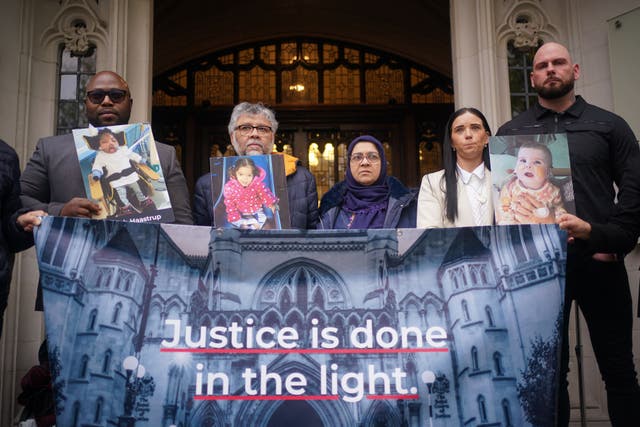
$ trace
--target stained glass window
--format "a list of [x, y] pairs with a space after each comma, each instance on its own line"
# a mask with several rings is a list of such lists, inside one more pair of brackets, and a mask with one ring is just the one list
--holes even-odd
[[341, 105], [350, 104], [453, 103], [453, 91], [451, 79], [436, 72], [397, 56], [377, 52], [369, 48], [324, 40], [285, 39], [208, 54], [190, 62], [181, 69], [168, 71], [154, 78], [153, 107], [185, 107], [191, 101], [195, 107], [225, 106], [244, 101], [260, 101], [272, 105], [320, 104]]
[[375, 69], [366, 71], [366, 102], [372, 104], [395, 104], [403, 102], [404, 90], [403, 71], [399, 69], [391, 69], [387, 64]]
[[352, 70], [344, 66], [340, 66], [335, 69], [324, 71], [324, 78], [325, 83], [324, 92], [324, 99], [326, 104], [359, 104], [361, 99], [360, 94], [360, 73], [356, 70]]
[[[186, 94], [187, 86], [187, 74], [186, 70], [182, 70], [166, 76], [166, 84], [163, 85], [163, 90], [153, 91], [153, 105], [160, 106], [169, 106], [178, 107], [187, 105], [187, 98]], [[199, 81], [196, 78], [196, 85], [195, 89], [197, 98], [198, 89], [203, 90], [198, 87], [198, 83], [206, 79], [201, 75]], [[215, 93], [215, 87], [210, 90]]]

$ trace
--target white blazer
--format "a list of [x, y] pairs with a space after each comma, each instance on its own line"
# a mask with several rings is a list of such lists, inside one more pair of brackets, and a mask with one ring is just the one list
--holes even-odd
[[488, 204], [482, 224], [476, 224], [474, 220], [472, 210], [467, 193], [466, 185], [459, 179], [457, 180], [458, 214], [456, 219], [453, 223], [446, 217], [444, 170], [439, 171], [428, 174], [423, 177], [418, 197], [417, 214], [417, 228], [432, 228], [459, 227], [483, 225], [492, 225], [494, 222], [494, 209], [492, 201], [493, 194], [492, 189], [491, 175], [489, 170], [485, 168], [485, 177], [484, 182], [486, 193], [488, 196]]

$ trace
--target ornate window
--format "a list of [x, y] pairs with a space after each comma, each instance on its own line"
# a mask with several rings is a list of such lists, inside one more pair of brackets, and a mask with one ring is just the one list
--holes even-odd
[[514, 38], [507, 43], [507, 56], [509, 75], [509, 88], [511, 103], [512, 117], [516, 116], [530, 107], [537, 102], [537, 96], [530, 84], [530, 74], [532, 70], [532, 66], [534, 54], [537, 49], [543, 42], [540, 38], [538, 33], [540, 26], [536, 19], [532, 19], [529, 15], [533, 12], [521, 13], [516, 16], [513, 24], [514, 34]]
[[110, 371], [112, 355], [112, 351], [111, 350], [107, 350], [104, 355], [102, 370], [103, 375], [104, 374], [108, 374]]
[[87, 331], [94, 331], [95, 329], [96, 322], [97, 316], [97, 309], [95, 309], [90, 312], [89, 319], [87, 326]]
[[470, 315], [467, 301], [466, 300], [462, 300], [461, 305], [464, 322], [465, 321], [467, 322], [470, 321]]
[[491, 327], [495, 327], [495, 323], [493, 315], [492, 310], [489, 306], [485, 306], [485, 311], [487, 318], [487, 322], [490, 328]]
[[313, 104], [345, 105], [364, 104], [453, 104], [453, 92], [451, 79], [439, 73], [400, 57], [361, 46], [329, 40], [298, 38], [264, 42], [209, 54], [195, 60], [186, 65], [163, 74], [154, 79], [153, 107], [206, 107], [222, 105], [229, 106], [245, 100], [284, 105]]
[[99, 267], [97, 270], [96, 288], [104, 287], [105, 288], [109, 288], [111, 280], [113, 269], [105, 267]]
[[475, 346], [471, 348], [471, 362], [472, 370], [474, 371], [478, 371], [479, 369], [478, 355], [478, 351], [476, 347]]
[[530, 260], [540, 258], [537, 251], [530, 228], [528, 227], [511, 227], [509, 231], [510, 239], [513, 245], [513, 249], [518, 263], [523, 263]]
[[495, 352], [493, 355], [494, 367], [496, 375], [497, 376], [504, 376], [504, 369], [502, 363], [502, 356], [499, 352]]
[[71, 427], [78, 427], [79, 423], [80, 413], [80, 403], [81, 402], [77, 401], [73, 404], [72, 410], [71, 423]]
[[86, 85], [89, 80], [96, 72], [96, 49], [92, 45], [85, 53], [77, 53], [69, 49], [67, 46], [63, 45], [60, 49], [58, 64], [58, 87], [57, 102], [56, 135], [69, 133], [73, 128], [86, 127], [88, 123], [86, 118], [84, 100]]
[[117, 324], [119, 320], [120, 314], [122, 308], [122, 304], [118, 302], [114, 308], [112, 317], [111, 322], [113, 324]]
[[485, 423], [487, 422], [487, 416], [486, 401], [483, 395], [479, 395], [477, 399], [477, 400], [480, 422]]
[[529, 50], [522, 51], [515, 48], [512, 41], [509, 41], [507, 48], [509, 72], [509, 84], [511, 104], [511, 112], [513, 117], [524, 111], [537, 102], [537, 96], [530, 84], [529, 78], [532, 68], [533, 52]]
[[115, 286], [115, 289], [120, 290], [127, 292], [131, 289], [131, 285], [134, 279], [134, 275], [132, 272], [124, 270], [119, 270], [118, 275]]
[[502, 408], [504, 421], [504, 425], [507, 427], [513, 427], [512, 415], [511, 413], [510, 404], [508, 400], [509, 399], [503, 399], [501, 404]]
[[89, 359], [88, 355], [83, 355], [81, 359], [80, 368], [78, 372], [79, 376], [79, 378], [84, 378], [87, 376]]
[[95, 410], [94, 415], [94, 423], [98, 424], [99, 423], [101, 422], [104, 400], [102, 397], [98, 397], [96, 400]]
[[42, 262], [58, 267], [62, 267], [65, 258], [69, 247], [69, 238], [72, 234], [73, 228], [73, 222], [67, 221], [61, 217], [55, 217], [52, 222], [49, 236], [42, 251]]
[[[204, 55], [153, 77], [153, 112], [154, 136], [174, 146], [185, 167], [189, 169], [189, 158], [182, 158], [182, 149], [198, 151], [192, 166], [201, 174], [210, 168], [203, 155], [218, 156], [235, 155], [229, 143], [228, 134], [222, 127], [232, 106], [242, 101], [261, 102], [274, 107], [280, 116], [282, 125], [275, 137], [277, 151], [299, 157], [316, 177], [319, 198], [334, 184], [344, 178], [346, 147], [353, 137], [367, 133], [390, 145], [384, 148], [391, 166], [395, 160], [390, 155], [392, 148], [397, 157], [403, 150], [392, 144], [416, 144], [409, 152], [420, 151], [420, 161], [415, 163], [421, 176], [441, 168], [440, 145], [442, 123], [453, 109], [453, 83], [450, 77], [397, 55], [363, 46], [330, 39], [293, 37], [237, 46]], [[400, 118], [412, 117], [414, 130], [399, 127]], [[187, 133], [186, 122], [196, 117], [196, 134]], [[378, 119], [382, 111], [388, 110], [390, 106], [396, 116]], [[388, 173], [398, 175], [398, 170], [390, 166]], [[206, 128], [201, 138], [198, 133], [200, 127]], [[301, 112], [310, 112], [309, 117], [302, 118]]]

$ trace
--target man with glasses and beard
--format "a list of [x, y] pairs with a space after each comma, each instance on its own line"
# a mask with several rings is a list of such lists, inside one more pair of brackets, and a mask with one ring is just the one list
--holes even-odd
[[[621, 117], [588, 103], [580, 96], [575, 95], [574, 83], [580, 76], [579, 64], [574, 64], [566, 47], [556, 43], [547, 43], [540, 47], [534, 57], [530, 81], [538, 96], [538, 103], [502, 126], [496, 135], [523, 135], [553, 133], [567, 133], [577, 215], [563, 214], [556, 221], [563, 230], [567, 231], [569, 240], [566, 279], [564, 323], [559, 381], [558, 425], [568, 426], [570, 412], [567, 379], [569, 354], [568, 341], [568, 326], [571, 301], [575, 300], [586, 320], [597, 362], [606, 387], [610, 420], [613, 426], [640, 426], [640, 390], [634, 365], [632, 349], [632, 304], [627, 275], [623, 259], [636, 246], [640, 232], [640, 152], [636, 138], [628, 125]], [[522, 199], [519, 206], [521, 213], [526, 216], [536, 208], [533, 201]]]
[[[21, 200], [24, 207], [33, 210], [42, 210], [51, 215], [90, 218], [102, 209], [100, 205], [86, 198], [82, 175], [72, 133], [40, 139], [20, 178], [21, 192]], [[102, 71], [94, 75], [87, 83], [85, 105], [88, 122], [95, 127], [128, 124], [133, 101], [126, 81], [116, 73], [109, 71]], [[175, 218], [175, 223], [184, 224], [193, 224], [192, 219], [187, 185], [173, 147], [160, 143], [156, 143], [158, 153]], [[40, 291], [35, 309], [42, 309]]]
[[[228, 127], [229, 135], [235, 151], [238, 156], [272, 154], [278, 123], [275, 118], [275, 113], [261, 103], [254, 104], [243, 102], [234, 107]], [[303, 229], [315, 229], [318, 221], [318, 205], [316, 184], [315, 179], [308, 169], [304, 168], [297, 158], [285, 154], [285, 167], [290, 216], [292, 228]], [[213, 204], [211, 190], [211, 177], [208, 172], [197, 180], [194, 193], [194, 222], [198, 225], [213, 226]]]

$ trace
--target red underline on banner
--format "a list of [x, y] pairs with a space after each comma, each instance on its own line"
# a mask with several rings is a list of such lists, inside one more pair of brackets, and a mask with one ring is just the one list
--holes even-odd
[[326, 354], [371, 354], [404, 353], [445, 353], [449, 351], [448, 348], [411, 348], [389, 349], [352, 349], [348, 348], [338, 349], [250, 349], [208, 349], [196, 348], [192, 349], [184, 348], [161, 348], [160, 352], [179, 353], [198, 353], [221, 354], [233, 353], [234, 354]]
[[276, 395], [254, 396], [241, 395], [241, 396], [232, 395], [210, 396], [198, 396], [194, 396], [194, 400], [267, 400], [271, 401], [276, 400], [339, 400], [340, 396], [336, 395]]
[[401, 400], [403, 399], [408, 400], [419, 399], [419, 395], [417, 394], [397, 394], [395, 395], [366, 395], [367, 399], [374, 400], [383, 400], [387, 399], [392, 400]]

